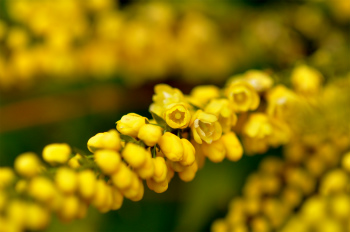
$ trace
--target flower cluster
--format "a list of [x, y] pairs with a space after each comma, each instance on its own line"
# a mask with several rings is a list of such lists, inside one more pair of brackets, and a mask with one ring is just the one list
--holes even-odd
[[[322, 75], [313, 68], [302, 65], [295, 68], [292, 74], [293, 91], [281, 85], [275, 85], [271, 75], [261, 71], [251, 70], [229, 79], [225, 87], [221, 89], [215, 86], [196, 86], [189, 95], [183, 94], [180, 90], [164, 84], [156, 85], [152, 103], [149, 108], [152, 120], [134, 113], [125, 114], [116, 124], [116, 129], [97, 134], [88, 140], [87, 146], [91, 154], [73, 150], [66, 144], [50, 144], [43, 149], [42, 158], [45, 163], [34, 153], [24, 153], [16, 158], [13, 168], [0, 168], [0, 224], [4, 231], [39, 230], [44, 228], [49, 224], [51, 214], [55, 213], [63, 222], [83, 217], [91, 204], [102, 213], [121, 208], [124, 197], [136, 202], [143, 198], [145, 185], [150, 189], [158, 193], [166, 191], [170, 182], [176, 173], [180, 179], [187, 182], [192, 180], [207, 158], [213, 162], [221, 162], [226, 158], [231, 161], [239, 161], [245, 150], [247, 154], [264, 153], [268, 148], [287, 144], [285, 151], [286, 162], [274, 159], [263, 162], [260, 171], [250, 177], [244, 189], [244, 196], [235, 202], [227, 220], [216, 222], [213, 226], [214, 230], [219, 230], [244, 226], [249, 220], [254, 228], [279, 228], [283, 225], [288, 215], [299, 206], [303, 198], [310, 196], [317, 186], [317, 180], [328, 170], [337, 166], [343, 153], [349, 148], [350, 140], [348, 133], [350, 128], [346, 123], [348, 112], [342, 115], [336, 113], [330, 114], [322, 121], [313, 120], [312, 115], [322, 113], [330, 108], [341, 108], [347, 105], [350, 99], [347, 91], [348, 81], [322, 89]], [[334, 188], [348, 191], [346, 173], [341, 170], [331, 174], [319, 188], [322, 193], [332, 192]], [[320, 124], [335, 131], [330, 134], [325, 132], [321, 137], [319, 132]], [[343, 166], [349, 170], [349, 154], [343, 159]], [[344, 94], [339, 95], [340, 85]], [[311, 117], [310, 122], [302, 119]], [[333, 182], [333, 177], [339, 180]], [[305, 82], [303, 77], [310, 81]]]
[[[293, 133], [289, 143], [284, 146], [283, 158], [275, 157], [265, 158], [260, 165], [259, 170], [248, 177], [242, 191], [242, 196], [235, 197], [229, 205], [229, 211], [225, 219], [218, 219], [212, 225], [212, 231], [281, 231], [285, 232], [294, 231], [315, 231], [319, 232], [328, 231], [349, 231], [350, 205], [350, 126], [349, 122], [350, 112], [348, 108], [350, 101], [350, 96], [348, 91], [350, 84], [350, 78], [339, 79], [322, 88], [321, 83], [322, 79], [320, 73], [305, 66], [301, 66], [292, 72], [292, 81], [295, 91], [284, 94], [285, 99], [279, 102], [285, 102], [289, 99], [294, 102], [298, 97], [302, 99], [295, 107], [285, 107], [283, 111], [269, 110], [282, 118], [281, 111], [289, 118], [288, 122]], [[279, 96], [279, 92], [287, 90], [279, 86], [279, 89], [270, 95]], [[269, 131], [265, 125], [264, 132]]]
[[[213, 82], [221, 81], [233, 71], [259, 64], [281, 67], [290, 66], [302, 58], [307, 59], [310, 63], [328, 73], [339, 72], [343, 73], [348, 69], [347, 56], [347, 32], [344, 28], [349, 20], [350, 10], [347, 0], [322, 1], [318, 2], [310, 1], [303, 4], [278, 4], [256, 10], [239, 6], [232, 7], [226, 3], [200, 3], [193, 1], [187, 1], [182, 3], [153, 1], [140, 4], [136, 2], [121, 8], [115, 0], [84, 0], [58, 1], [54, 4], [49, 0], [34, 1], [30, 0], [5, 0], [2, 10], [6, 16], [0, 17], [0, 88], [5, 89], [16, 86], [25, 87], [40, 79], [59, 79], [64, 82], [92, 77], [99, 79], [111, 78], [117, 74], [128, 84], [136, 84], [149, 80], [164, 79], [170, 76], [182, 77], [182, 81], [202, 82], [206, 80]], [[311, 57], [306, 57], [309, 42], [317, 46]], [[246, 18], [243, 25], [239, 18]], [[331, 18], [331, 11], [335, 19]]]

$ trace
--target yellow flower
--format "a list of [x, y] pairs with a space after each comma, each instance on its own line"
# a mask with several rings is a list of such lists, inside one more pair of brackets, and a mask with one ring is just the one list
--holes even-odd
[[251, 114], [243, 129], [243, 133], [249, 137], [252, 138], [263, 139], [271, 135], [273, 131], [272, 126], [267, 115], [266, 115], [262, 113], [253, 113], [255, 114]]
[[96, 187], [96, 177], [93, 171], [88, 169], [82, 171], [77, 174], [78, 184], [78, 190], [80, 194], [81, 197], [86, 200], [90, 200], [94, 196]]
[[259, 106], [260, 100], [259, 96], [256, 91], [248, 82], [242, 81], [235, 81], [230, 84], [226, 89], [225, 93], [228, 98], [231, 102], [234, 110], [237, 112], [245, 112], [251, 110], [255, 110]]
[[79, 199], [77, 196], [73, 195], [68, 195], [64, 197], [59, 209], [59, 210], [57, 213], [60, 219], [65, 222], [69, 222], [75, 218], [76, 218], [79, 211], [80, 203]]
[[68, 144], [63, 143], [61, 144], [55, 143], [57, 144], [51, 144], [44, 147], [43, 152], [43, 158], [44, 160], [52, 165], [59, 164], [63, 164], [67, 162], [72, 152], [71, 149]]
[[154, 125], [148, 124], [144, 124], [140, 129], [138, 133], [138, 138], [142, 140], [146, 145], [151, 147], [155, 145], [159, 140], [161, 137], [163, 133], [163, 129], [161, 127]]
[[178, 173], [180, 179], [186, 182], [192, 181], [193, 180], [198, 169], [198, 167], [197, 162], [194, 162], [191, 166], [185, 167], [185, 169], [181, 172]]
[[204, 112], [209, 113], [214, 115], [217, 117], [220, 124], [222, 128], [222, 130], [225, 134], [231, 130], [231, 127], [235, 125], [237, 121], [237, 117], [233, 110], [232, 106], [229, 101], [228, 99], [214, 99], [209, 102], [209, 103], [205, 108]]
[[117, 187], [120, 189], [125, 189], [129, 187], [131, 185], [132, 181], [132, 172], [129, 167], [128, 168], [124, 162], [122, 162], [118, 171], [111, 176], [112, 183]]
[[34, 230], [36, 231], [45, 229], [48, 224], [49, 224], [51, 215], [49, 211], [45, 208], [44, 207], [34, 203], [30, 203], [27, 205], [26, 214], [26, 227], [30, 230]]
[[153, 178], [155, 182], [161, 182], [165, 180], [166, 180], [167, 174], [167, 168], [166, 163], [163, 157], [157, 157], [153, 159], [152, 160], [154, 164], [154, 175], [151, 177]]
[[52, 200], [55, 195], [55, 191], [56, 191], [55, 187], [53, 183], [50, 179], [40, 176], [36, 176], [38, 177], [35, 177], [30, 181], [28, 191], [30, 196], [44, 203], [47, 203]]
[[117, 121], [117, 129], [120, 133], [131, 136], [136, 138], [141, 127], [146, 124], [145, 120], [147, 120], [147, 118], [134, 113], [130, 113], [126, 115], [125, 115], [120, 119], [122, 120]]
[[190, 102], [199, 107], [204, 107], [206, 103], [207, 104], [210, 99], [218, 98], [220, 95], [220, 89], [217, 87], [213, 85], [205, 85], [201, 86], [198, 86], [192, 89], [189, 99]]
[[109, 150], [98, 150], [98, 151], [94, 153], [94, 158], [97, 165], [102, 171], [105, 174], [110, 175], [118, 170], [121, 160], [119, 153], [115, 151]]
[[196, 152], [194, 147], [191, 142], [184, 138], [181, 139], [181, 140], [183, 147], [184, 151], [183, 155], [183, 159], [180, 162], [181, 165], [185, 166], [189, 166], [193, 164], [194, 161], [195, 163], [195, 152]]
[[79, 155], [81, 154], [76, 154], [74, 157], [70, 158], [68, 162], [68, 166], [74, 169], [76, 169], [80, 167], [81, 165], [79, 161], [83, 159], [83, 156]]
[[69, 168], [65, 167], [61, 167], [57, 169], [57, 170], [55, 178], [55, 182], [58, 189], [64, 193], [68, 193], [67, 194], [75, 192], [75, 189], [76, 191], [78, 181], [76, 172], [73, 170]]
[[204, 143], [200, 146], [202, 146], [202, 150], [206, 157], [207, 157], [213, 162], [217, 163], [222, 161], [225, 157], [226, 152], [225, 147], [223, 142], [222, 137], [221, 138], [217, 140], [212, 142], [211, 144]]
[[179, 161], [183, 159], [183, 155], [184, 151], [182, 143], [179, 137], [169, 132], [166, 132], [161, 138], [158, 143], [159, 146], [164, 155], [170, 160], [173, 161]]
[[300, 65], [293, 70], [291, 77], [292, 83], [295, 90], [300, 93], [305, 94], [314, 94], [320, 89], [323, 79], [323, 77], [321, 73], [315, 69], [312, 68], [305, 65]]
[[132, 167], [137, 168], [141, 167], [146, 161], [146, 159], [148, 154], [146, 150], [142, 147], [133, 143], [127, 143], [122, 152], [122, 155], [126, 162], [132, 166]]
[[170, 86], [166, 84], [159, 84], [154, 87], [154, 91], [155, 93], [152, 98], [154, 103], [162, 106], [166, 106], [173, 103], [178, 103], [183, 101], [184, 99], [183, 93], [178, 89], [177, 88], [173, 88]]
[[151, 157], [151, 154], [149, 154], [146, 159], [146, 162], [140, 167], [135, 169], [135, 171], [142, 179], [146, 179], [151, 178], [154, 174], [154, 164]]
[[[102, 179], [98, 179], [96, 182], [96, 187], [94, 196], [92, 200], [92, 203], [95, 207], [101, 211], [101, 209], [105, 207], [108, 202], [108, 198], [111, 197], [111, 193], [109, 187], [106, 182]], [[109, 195], [110, 193], [110, 197]]]
[[112, 197], [113, 201], [112, 203], [111, 210], [116, 210], [120, 209], [123, 203], [124, 198], [122, 194], [117, 188], [112, 186], [111, 188], [112, 192]]
[[244, 73], [244, 79], [242, 79], [252, 85], [254, 89], [258, 92], [264, 92], [270, 89], [273, 85], [273, 81], [271, 77], [266, 73], [262, 71], [256, 70], [250, 70]]
[[234, 132], [230, 132], [228, 133], [227, 133], [222, 136], [222, 141], [226, 151], [226, 157], [231, 161], [235, 161], [239, 160], [242, 156], [243, 154], [243, 150], [242, 146], [235, 133]]
[[15, 179], [15, 175], [12, 169], [8, 167], [0, 167], [0, 189], [3, 188], [8, 185]]
[[[343, 156], [341, 164], [342, 164], [342, 168], [348, 172], [349, 174], [350, 172], [350, 151], [348, 152]], [[0, 178], [1, 180], [1, 176]]]
[[146, 182], [149, 189], [150, 189], [157, 193], [161, 193], [165, 192], [168, 188], [168, 181], [167, 179], [161, 182], [157, 182], [151, 178], [149, 180], [148, 178]]
[[206, 143], [210, 144], [214, 141], [219, 139], [220, 138], [222, 133], [222, 129], [218, 120], [216, 116], [211, 114], [206, 113], [201, 110], [198, 110], [193, 116], [190, 124], [192, 133], [195, 141], [200, 144], [202, 144], [203, 139]]
[[175, 103], [171, 104], [166, 107], [163, 114], [166, 122], [171, 128], [178, 129], [183, 129], [187, 127], [188, 127], [191, 117], [190, 113], [184, 103]]
[[119, 151], [121, 147], [121, 142], [119, 133], [114, 129], [112, 129], [107, 132], [101, 133], [99, 133], [89, 139], [87, 144], [88, 148], [91, 152], [94, 152], [99, 149], [109, 149]]
[[32, 177], [39, 173], [41, 164], [39, 159], [34, 153], [28, 152], [22, 154], [15, 159], [15, 163], [14, 165], [16, 172], [25, 177]]

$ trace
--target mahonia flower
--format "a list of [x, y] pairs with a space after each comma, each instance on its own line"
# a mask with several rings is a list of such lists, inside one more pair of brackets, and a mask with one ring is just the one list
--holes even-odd
[[46, 146], [45, 146], [43, 150], [43, 158], [44, 160], [52, 165], [57, 164], [63, 164], [67, 162], [72, 152], [71, 153], [71, 149], [68, 144], [51, 144]]
[[154, 89], [155, 93], [152, 98], [154, 103], [150, 105], [149, 110], [150, 112], [154, 112], [158, 115], [162, 115], [163, 113], [164, 108], [171, 104], [184, 102], [184, 98], [183, 94], [180, 90], [176, 88], [172, 88], [171, 86], [164, 84], [159, 84], [154, 87]]
[[238, 80], [233, 82], [226, 88], [225, 93], [225, 94], [231, 102], [235, 111], [238, 112], [245, 112], [251, 110], [255, 110], [259, 106], [260, 100], [259, 96], [256, 91], [248, 82]]
[[243, 148], [235, 133], [234, 132], [230, 132], [223, 135], [222, 135], [221, 139], [224, 147], [226, 151], [226, 158], [232, 161], [237, 161], [242, 157], [243, 153]]
[[146, 145], [151, 147], [155, 145], [159, 140], [161, 137], [163, 133], [163, 129], [160, 127], [155, 125], [149, 124], [144, 124], [140, 129], [137, 137], [143, 141]]
[[300, 65], [293, 70], [291, 77], [292, 83], [295, 90], [300, 93], [305, 94], [314, 94], [319, 91], [320, 88], [323, 80], [323, 77], [321, 73], [315, 69], [312, 68], [305, 65]]
[[229, 132], [234, 125], [236, 124], [237, 120], [237, 115], [234, 113], [233, 108], [228, 99], [212, 99], [207, 105], [204, 110], [207, 113], [213, 114], [213, 115], [217, 116], [219, 122], [222, 128], [222, 131], [225, 133]]
[[166, 122], [171, 128], [176, 129], [182, 129], [187, 128], [189, 124], [191, 119], [191, 116], [189, 111], [185, 105], [185, 104], [178, 103], [175, 103], [168, 105], [164, 111], [164, 118]]
[[146, 124], [146, 120], [148, 120], [147, 118], [139, 115], [135, 113], [130, 113], [126, 115], [125, 115], [118, 121], [117, 122], [117, 130], [122, 134], [134, 137], [136, 138], [141, 127]]
[[236, 75], [230, 78], [227, 82], [227, 86], [228, 86], [235, 82], [240, 81], [246, 82], [248, 83], [259, 93], [265, 92], [270, 89], [273, 85], [273, 81], [271, 77], [265, 72], [258, 70], [249, 70], [242, 74]]
[[40, 172], [41, 163], [39, 158], [33, 153], [31, 152], [26, 152], [28, 153], [24, 153], [17, 157], [15, 161], [14, 167], [17, 173], [25, 177], [29, 177], [28, 178], [32, 177], [36, 175]]
[[209, 144], [210, 144], [214, 141], [219, 139], [220, 138], [222, 133], [222, 129], [217, 117], [215, 115], [206, 113], [201, 110], [198, 110], [192, 117], [190, 125], [193, 136], [194, 139], [197, 143], [202, 144], [202, 140]]
[[109, 149], [119, 151], [121, 147], [121, 143], [120, 136], [117, 130], [113, 129], [112, 129], [107, 132], [99, 133], [89, 139], [87, 143], [88, 148], [91, 152], [95, 152], [99, 149]]
[[165, 132], [164, 134], [159, 141], [158, 144], [162, 152], [169, 160], [174, 161], [181, 161], [183, 158], [184, 149], [181, 141], [180, 138], [173, 134], [169, 132]]
[[217, 86], [211, 85], [205, 85], [201, 86], [198, 86], [192, 89], [192, 90], [189, 97], [188, 98], [189, 101], [193, 104], [200, 107], [203, 107], [212, 99], [218, 98], [220, 95], [220, 90]]

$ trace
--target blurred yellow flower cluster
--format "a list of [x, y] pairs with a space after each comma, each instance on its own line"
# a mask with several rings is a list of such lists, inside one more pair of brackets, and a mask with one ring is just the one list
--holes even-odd
[[[287, 7], [276, 4], [261, 10], [256, 10], [246, 7], [231, 6], [227, 3], [199, 3], [195, 1], [187, 1], [183, 3], [167, 1], [150, 1], [146, 3], [132, 3], [122, 7], [112, 0], [60, 0], [53, 3], [48, 0], [7, 0], [4, 5], [6, 14], [0, 18], [0, 88], [6, 89], [19, 86], [24, 87], [32, 84], [41, 79], [58, 79], [64, 83], [92, 77], [102, 79], [120, 76], [125, 84], [137, 84], [152, 80], [179, 77], [186, 81], [197, 83], [207, 81], [220, 83], [232, 72], [260, 64], [266, 66], [289, 67], [299, 60], [305, 58], [314, 66], [329, 74], [343, 73], [348, 69], [346, 61], [348, 43], [343, 28], [349, 22], [350, 8], [347, 0], [343, 0], [295, 4], [291, 1]], [[336, 19], [334, 22], [323, 8], [330, 9]], [[313, 52], [307, 57], [310, 42], [316, 46]], [[239, 18], [246, 18], [243, 24]]]
[[[243, 188], [241, 196], [236, 197], [230, 202], [226, 218], [216, 220], [212, 225], [212, 231], [252, 231], [256, 232], [271, 231], [281, 231], [285, 232], [296, 231], [338, 232], [350, 230], [349, 220], [350, 216], [350, 112], [349, 108], [350, 102], [350, 76], [341, 78], [322, 87], [322, 77], [320, 73], [306, 66], [299, 66], [292, 73], [291, 81], [295, 90], [291, 91], [282, 86], [277, 86], [277, 90], [272, 92], [267, 99], [276, 96], [269, 111], [278, 118], [283, 117], [282, 112], [288, 119], [289, 128], [292, 132], [290, 140], [284, 147], [283, 158], [277, 157], [266, 157], [260, 164], [259, 170], [248, 177]], [[259, 134], [263, 137], [269, 134], [270, 127], [262, 115], [255, 115], [255, 120], [249, 124], [259, 123], [258, 131], [252, 129], [248, 126], [246, 133], [253, 134]], [[282, 111], [275, 107], [284, 107]], [[280, 94], [283, 90], [287, 94]], [[296, 101], [297, 105], [292, 106]]]
[[[337, 193], [344, 194], [335, 196], [336, 204], [350, 200], [344, 195], [349, 189], [349, 153], [342, 159], [343, 168], [337, 167], [343, 154], [349, 150], [350, 142], [349, 134], [350, 126], [348, 122], [349, 110], [343, 107], [349, 105], [349, 78], [343, 79], [338, 83], [322, 88], [322, 76], [317, 70], [301, 64], [292, 71], [291, 80], [294, 90], [290, 90], [282, 85], [274, 85], [274, 81], [268, 73], [256, 70], [251, 70], [229, 79], [225, 87], [221, 89], [212, 85], [198, 86], [188, 95], [183, 94], [180, 90], [164, 84], [156, 85], [152, 103], [149, 108], [152, 120], [134, 113], [125, 114], [116, 124], [116, 129], [97, 134], [88, 140], [87, 145], [90, 154], [74, 151], [66, 144], [50, 144], [43, 149], [42, 157], [46, 164], [35, 154], [30, 152], [22, 154], [16, 158], [13, 169], [4, 167], [0, 168], [0, 231], [40, 230], [48, 225], [53, 212], [64, 222], [84, 217], [89, 206], [93, 206], [103, 213], [121, 208], [124, 197], [134, 201], [140, 201], [144, 194], [144, 183], [157, 194], [166, 191], [172, 178], [177, 173], [180, 179], [186, 182], [193, 180], [198, 170], [203, 167], [206, 158], [213, 162], [221, 162], [226, 158], [231, 161], [241, 160], [244, 150], [247, 154], [264, 153], [270, 147], [285, 145], [285, 161], [275, 158], [265, 160], [261, 165], [259, 172], [250, 176], [243, 190], [244, 196], [233, 201], [228, 217], [213, 224], [213, 231], [225, 231], [231, 228], [244, 230], [248, 225], [255, 231], [268, 231], [272, 228], [280, 228], [294, 209], [300, 206], [304, 198], [316, 192], [322, 196]], [[305, 205], [307, 214], [324, 201], [317, 198], [316, 203], [310, 199], [311, 210]], [[341, 218], [347, 218], [348, 209], [340, 209], [335, 214]], [[326, 117], [315, 117], [330, 111]], [[344, 114], [338, 114], [340, 108]], [[238, 137], [244, 141], [242, 145]], [[333, 168], [329, 174], [323, 175]]]

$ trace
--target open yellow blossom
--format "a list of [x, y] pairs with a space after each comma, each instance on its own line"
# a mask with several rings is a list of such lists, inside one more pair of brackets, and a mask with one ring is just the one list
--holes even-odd
[[163, 114], [166, 122], [171, 128], [178, 129], [183, 129], [187, 127], [188, 127], [191, 117], [190, 113], [185, 104], [181, 103], [175, 103], [168, 105], [165, 109]]
[[89, 139], [87, 144], [88, 148], [91, 152], [94, 152], [99, 149], [109, 149], [119, 151], [121, 147], [121, 142], [119, 133], [114, 129], [112, 129], [107, 132], [99, 133]]
[[16, 172], [25, 177], [32, 177], [39, 173], [41, 163], [39, 159], [36, 155], [35, 153], [28, 152], [22, 154], [16, 158], [14, 166], [16, 171]]
[[292, 73], [291, 77], [293, 86], [296, 91], [303, 94], [314, 94], [320, 89], [323, 79], [323, 77], [321, 73], [315, 69], [312, 68], [305, 65], [300, 65], [295, 68]]
[[163, 133], [163, 129], [160, 127], [155, 125], [149, 124], [144, 124], [140, 129], [138, 133], [138, 138], [142, 140], [147, 146], [153, 146], [158, 142], [161, 137]]
[[204, 112], [212, 114], [218, 117], [218, 120], [222, 128], [222, 130], [225, 134], [231, 130], [231, 127], [235, 125], [237, 121], [237, 115], [234, 113], [233, 108], [231, 104], [228, 99], [214, 99], [209, 102], [209, 103], [205, 108]]
[[243, 129], [243, 133], [249, 137], [252, 138], [262, 139], [267, 137], [271, 135], [273, 131], [272, 126], [270, 123], [269, 119], [266, 114], [260, 113], [253, 113], [255, 114], [251, 114]]
[[250, 70], [244, 73], [244, 80], [251, 84], [256, 91], [260, 93], [260, 92], [264, 92], [270, 89], [273, 85], [273, 81], [271, 77], [265, 72], [258, 70]]
[[231, 102], [233, 106], [233, 109], [237, 112], [245, 112], [251, 110], [255, 110], [259, 106], [260, 100], [259, 96], [254, 88], [247, 82], [238, 80], [238, 81], [233, 82], [226, 88], [225, 93], [225, 94]]
[[164, 155], [170, 160], [173, 161], [180, 161], [183, 159], [183, 155], [184, 149], [181, 141], [180, 138], [173, 134], [169, 132], [166, 132], [161, 138], [158, 143], [159, 146]]
[[198, 110], [192, 117], [190, 125], [191, 129], [194, 139], [197, 143], [202, 144], [202, 140], [209, 144], [210, 144], [214, 141], [219, 139], [221, 136], [222, 132], [222, 128], [219, 122], [218, 123], [218, 119], [215, 115], [206, 113], [201, 110]]
[[120, 133], [131, 136], [136, 138], [138, 134], [140, 128], [144, 125], [145, 125], [147, 118], [139, 115], [135, 113], [130, 113], [126, 115], [125, 115], [118, 121], [117, 122], [117, 129]]
[[184, 99], [183, 93], [178, 89], [177, 88], [173, 88], [170, 86], [166, 84], [159, 84], [154, 87], [154, 89], [155, 93], [152, 98], [154, 103], [162, 106], [166, 106], [173, 103], [178, 103], [183, 101]]
[[71, 149], [68, 144], [62, 143], [63, 144], [59, 144], [55, 143], [57, 144], [50, 144], [44, 147], [43, 152], [43, 159], [48, 162], [52, 165], [58, 164], [62, 164], [67, 162], [72, 152]]
[[200, 107], [204, 107], [210, 100], [211, 99], [218, 98], [220, 95], [220, 90], [217, 86], [211, 85], [205, 85], [201, 86], [198, 86], [192, 89], [192, 90], [189, 97], [189, 101], [193, 104]]

